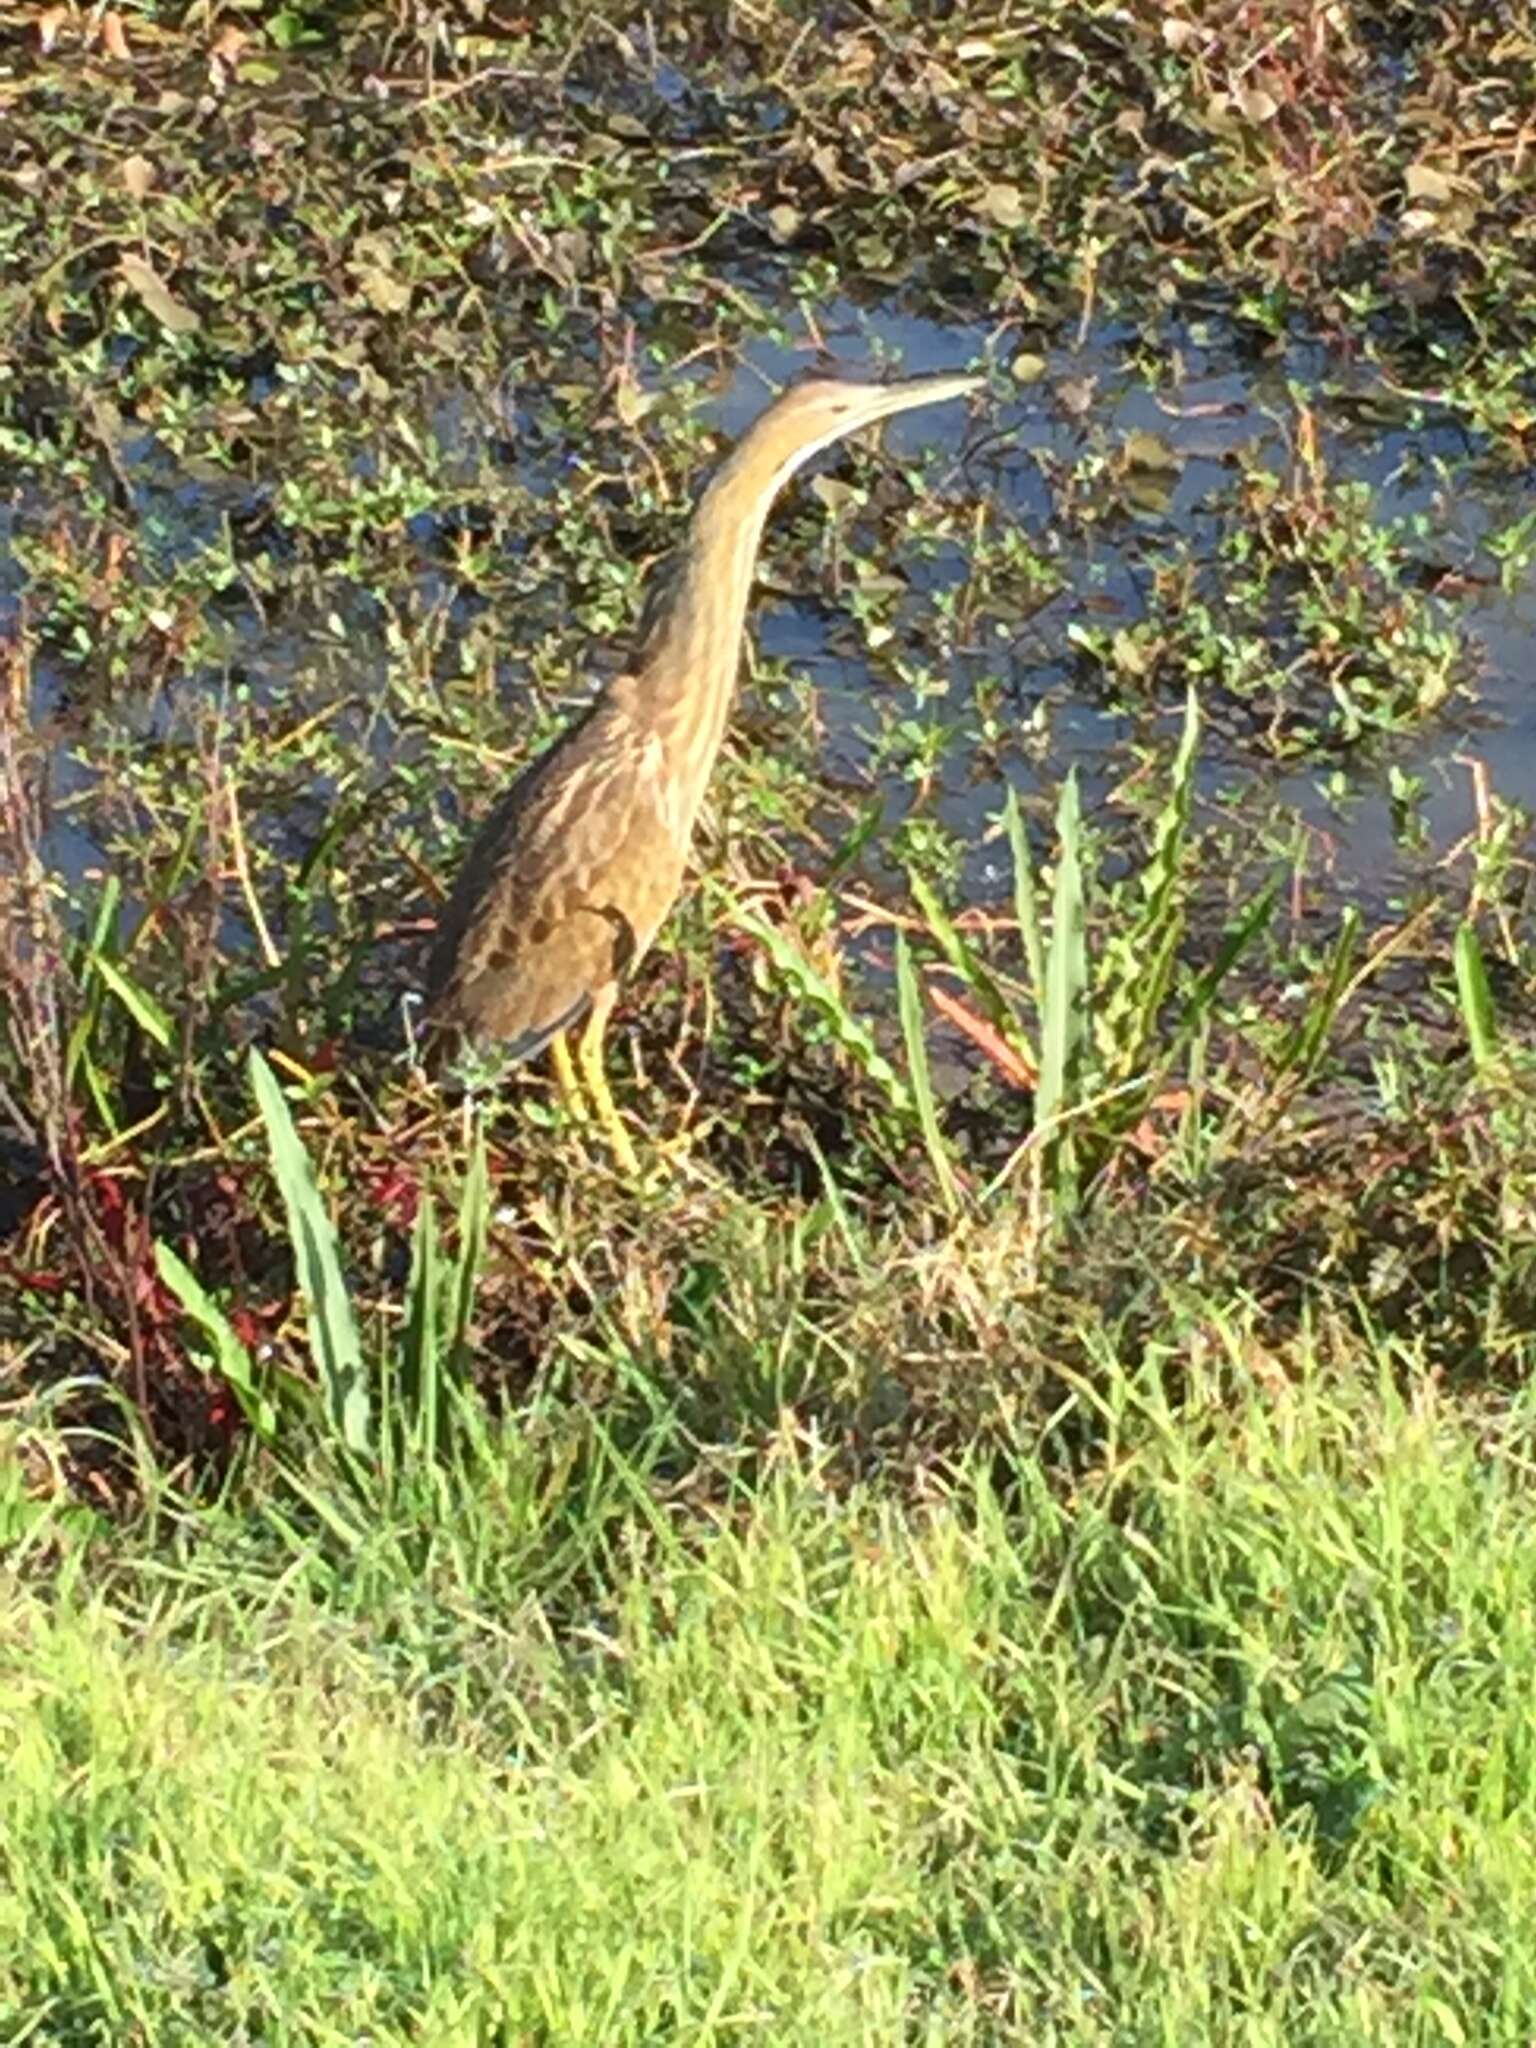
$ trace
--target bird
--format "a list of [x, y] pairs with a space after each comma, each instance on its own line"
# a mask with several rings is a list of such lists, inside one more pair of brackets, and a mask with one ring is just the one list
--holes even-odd
[[640, 962], [681, 890], [698, 814], [722, 740], [736, 685], [752, 580], [768, 512], [781, 489], [820, 449], [893, 414], [970, 395], [986, 382], [978, 375], [940, 373], [878, 383], [821, 373], [787, 386], [757, 416], [703, 489], [668, 581], [655, 593], [629, 661], [497, 800], [468, 849], [442, 910], [426, 967], [424, 1026], [431, 1057], [489, 1054], [500, 1072], [549, 1050], [569, 1113], [596, 1112], [621, 1171], [638, 1178], [639, 1161], [605, 1079], [602, 1044], [623, 977]]

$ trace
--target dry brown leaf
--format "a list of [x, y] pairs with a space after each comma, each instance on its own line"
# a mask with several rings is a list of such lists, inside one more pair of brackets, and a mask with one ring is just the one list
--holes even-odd
[[979, 210], [999, 226], [1006, 228], [1017, 226], [1025, 218], [1021, 193], [1016, 185], [1009, 183], [994, 183], [985, 187], [978, 202]]
[[578, 227], [562, 228], [549, 239], [547, 254], [543, 267], [562, 284], [573, 284], [587, 269], [591, 256], [591, 240], [587, 230]]
[[823, 474], [818, 474], [812, 478], [808, 487], [810, 491], [829, 512], [836, 515], [858, 500], [859, 494], [855, 486], [837, 478]]
[[1122, 445], [1122, 457], [1125, 467], [1155, 472], [1180, 473], [1184, 466], [1184, 459], [1165, 437], [1155, 432], [1143, 429], [1133, 429], [1126, 437]]
[[185, 334], [197, 331], [201, 323], [198, 315], [175, 298], [153, 267], [147, 262], [131, 253], [120, 256], [119, 271], [125, 281], [154, 316], [170, 333]]
[[842, 174], [837, 153], [829, 144], [821, 144], [812, 150], [809, 161], [822, 180], [836, 193], [845, 189], [848, 181]]
[[1119, 628], [1114, 632], [1111, 642], [1111, 655], [1117, 670], [1135, 681], [1144, 680], [1155, 666], [1158, 652], [1157, 643], [1143, 644], [1129, 629]]
[[249, 33], [230, 23], [222, 26], [209, 51], [210, 57], [231, 68], [237, 65], [242, 51], [250, 38]]
[[1059, 403], [1073, 417], [1082, 417], [1093, 404], [1098, 378], [1092, 374], [1061, 379], [1055, 386], [1055, 393]]
[[1409, 166], [1405, 175], [1405, 185], [1407, 196], [1413, 203], [1428, 201], [1431, 205], [1446, 204], [1456, 196], [1456, 183], [1454, 179], [1428, 164], [1417, 163]]
[[378, 265], [359, 266], [354, 272], [365, 296], [377, 311], [388, 314], [400, 313], [408, 308], [412, 299], [412, 286], [392, 272]]
[[108, 10], [102, 17], [100, 32], [103, 46], [108, 56], [117, 61], [132, 62], [132, 55], [121, 16], [114, 10]]
[[1192, 1103], [1192, 1093], [1186, 1088], [1179, 1087], [1160, 1093], [1152, 1102], [1149, 1113], [1143, 1117], [1129, 1135], [1129, 1142], [1134, 1149], [1150, 1160], [1156, 1160], [1166, 1151], [1168, 1140], [1153, 1121], [1153, 1113], [1160, 1112], [1170, 1115], [1182, 1115]]
[[142, 201], [155, 183], [156, 167], [145, 157], [135, 154], [124, 159], [119, 169], [123, 184], [135, 199]]

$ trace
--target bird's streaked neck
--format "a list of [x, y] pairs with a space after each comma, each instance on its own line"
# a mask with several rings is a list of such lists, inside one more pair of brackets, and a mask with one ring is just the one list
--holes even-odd
[[744, 462], [746, 443], [714, 475], [700, 500], [683, 549], [681, 562], [645, 641], [636, 670], [642, 700], [653, 717], [663, 722], [673, 717], [694, 727], [689, 750], [702, 753], [701, 772], [706, 775], [722, 736], [739, 668], [746, 613], [764, 525], [775, 494], [799, 462], [786, 462], [777, 473], [763, 474], [763, 465]]
[[808, 421], [805, 407], [771, 406], [753, 425], [711, 480], [698, 505], [675, 579], [655, 613], [635, 668], [634, 684], [642, 707], [678, 769], [676, 788], [691, 821], [721, 739], [738, 672], [747, 606], [765, 520], [777, 492], [815, 453], [861, 427], [908, 408], [970, 393], [981, 380], [967, 374], [911, 380], [904, 384], [871, 388], [861, 401], [840, 395], [848, 387], [834, 387], [831, 402]]

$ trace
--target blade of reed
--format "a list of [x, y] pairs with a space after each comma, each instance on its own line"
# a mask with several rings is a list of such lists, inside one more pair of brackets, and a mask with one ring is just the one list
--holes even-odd
[[1129, 1024], [1111, 1058], [1107, 1076], [1112, 1084], [1143, 1068], [1156, 1044], [1158, 1019], [1171, 982], [1186, 921], [1177, 891], [1193, 803], [1194, 773], [1199, 733], [1199, 703], [1192, 688], [1187, 694], [1184, 724], [1171, 771], [1169, 791], [1155, 822], [1153, 851], [1140, 882], [1146, 898], [1134, 938], [1131, 958], [1139, 960], [1136, 997], [1130, 1011]]
[[958, 1213], [960, 1204], [953, 1167], [938, 1119], [926, 1049], [922, 1000], [917, 975], [905, 933], [897, 931], [896, 966], [900, 1019], [907, 1051], [909, 1071], [918, 1120], [946, 1210], [952, 1221]]
[[[1031, 853], [1021, 808], [1014, 788], [1010, 785], [1007, 791], [1003, 815], [1013, 865], [1015, 912], [1024, 949], [1037, 1017], [1043, 1009], [1045, 985], [1044, 949]], [[1032, 1064], [1040, 1065], [1036, 1055]]]
[[1454, 941], [1453, 958], [1458, 997], [1475, 1067], [1481, 1072], [1497, 1054], [1499, 1035], [1497, 1019], [1480, 942], [1474, 925], [1464, 921], [1458, 928]]
[[1154, 846], [1142, 883], [1148, 899], [1143, 922], [1159, 927], [1171, 910], [1192, 814], [1194, 775], [1200, 727], [1199, 702], [1192, 687], [1187, 694], [1184, 723], [1171, 770], [1169, 792], [1159, 811], [1154, 830]]
[[68, 1041], [65, 1062], [66, 1087], [72, 1087], [76, 1072], [83, 1060], [89, 1064], [89, 1050], [99, 1019], [105, 982], [93, 970], [93, 964], [112, 944], [121, 889], [118, 877], [110, 874], [104, 883], [91, 933], [79, 958], [79, 979], [83, 1004]]
[[781, 932], [739, 905], [732, 908], [734, 925], [761, 945], [769, 960], [801, 1001], [814, 1010], [827, 1022], [837, 1043], [884, 1093], [892, 1109], [901, 1117], [910, 1117], [915, 1109], [911, 1093], [886, 1056], [880, 1050], [869, 1026], [852, 1012], [840, 993]]
[[157, 1240], [154, 1249], [159, 1276], [211, 1343], [217, 1369], [230, 1388], [253, 1432], [266, 1444], [274, 1443], [277, 1429], [276, 1408], [257, 1383], [255, 1369], [250, 1353], [221, 1309], [206, 1292], [197, 1277], [170, 1246]]
[[1216, 956], [1200, 974], [1189, 995], [1170, 1044], [1170, 1054], [1176, 1053], [1196, 1029], [1209, 1010], [1219, 987], [1253, 939], [1268, 923], [1278, 896], [1279, 882], [1271, 881], [1247, 907], [1240, 918], [1225, 932]]
[[1081, 815], [1075, 768], [1064, 783], [1057, 812], [1058, 851], [1053, 899], [1052, 924], [1043, 985], [1041, 1079], [1036, 1104], [1036, 1124], [1049, 1124], [1067, 1105], [1067, 1096], [1085, 1030], [1084, 1004], [1088, 985], [1085, 909], [1081, 865]]
[[400, 1379], [402, 1402], [423, 1456], [435, 1457], [440, 1409], [440, 1377], [439, 1320], [441, 1289], [435, 1207], [429, 1188], [422, 1188], [413, 1234]]
[[466, 1378], [470, 1364], [469, 1332], [479, 1280], [484, 1264], [489, 1215], [489, 1182], [483, 1129], [476, 1127], [472, 1154], [462, 1193], [458, 1221], [459, 1243], [451, 1284], [452, 1319], [449, 1333], [448, 1354], [451, 1372], [458, 1383]]
[[94, 951], [90, 957], [90, 967], [117, 998], [144, 1032], [163, 1050], [170, 1050], [174, 1034], [170, 1018], [158, 1001], [136, 983], [104, 953]]
[[334, 1229], [315, 1182], [308, 1155], [296, 1131], [283, 1092], [261, 1052], [253, 1047], [248, 1058], [252, 1085], [266, 1130], [273, 1169], [283, 1200], [298, 1279], [306, 1302], [310, 1348], [320, 1380], [331, 1422], [346, 1450], [362, 1457], [370, 1453], [372, 1428], [371, 1404], [364, 1376], [358, 1332], [341, 1267]]
[[929, 883], [919, 874], [909, 869], [908, 876], [910, 890], [932, 934], [952, 967], [978, 1003], [990, 1023], [1006, 1040], [1013, 1041], [1018, 1037], [1018, 1025], [1012, 1009], [978, 952], [956, 926]]
[[1309, 1078], [1322, 1050], [1346, 991], [1355, 948], [1361, 926], [1359, 909], [1352, 905], [1345, 909], [1323, 985], [1286, 1043], [1280, 1059], [1280, 1074], [1300, 1083]]

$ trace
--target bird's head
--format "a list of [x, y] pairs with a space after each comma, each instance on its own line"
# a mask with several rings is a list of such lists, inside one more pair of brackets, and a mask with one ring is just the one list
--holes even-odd
[[749, 470], [768, 496], [822, 448], [869, 425], [900, 412], [970, 394], [982, 388], [986, 379], [975, 375], [944, 373], [881, 383], [823, 376], [812, 377], [788, 387], [757, 419], [739, 444], [731, 466]]

